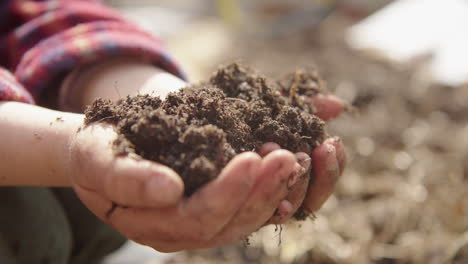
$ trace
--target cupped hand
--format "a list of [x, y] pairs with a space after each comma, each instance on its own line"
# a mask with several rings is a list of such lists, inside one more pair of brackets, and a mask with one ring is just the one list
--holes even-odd
[[[342, 174], [346, 164], [346, 160], [344, 146], [341, 140], [337, 137], [331, 137], [326, 140], [319, 146], [314, 149], [310, 156], [306, 153], [301, 152], [295, 154], [299, 163], [305, 169], [305, 174], [296, 172], [291, 179], [292, 185], [285, 200], [281, 201], [276, 214], [270, 218], [266, 224], [281, 224], [286, 222], [296, 213], [299, 208], [307, 213], [312, 213], [320, 209], [321, 207], [334, 191], [337, 181]], [[333, 119], [340, 115], [344, 109], [344, 105], [342, 101], [334, 96], [330, 95], [318, 94], [311, 100], [311, 104], [315, 107], [317, 116], [326, 121]], [[267, 155], [271, 152], [280, 149], [280, 146], [274, 143], [266, 143], [260, 151], [260, 155]], [[311, 177], [307, 176], [310, 172]]]
[[258, 229], [271, 217], [288, 194], [288, 183], [292, 174], [297, 168], [297, 157], [289, 151], [279, 149], [273, 150], [261, 156], [257, 153], [247, 152], [238, 155], [228, 163], [217, 178], [204, 186], [187, 198], [183, 197], [183, 183], [178, 175], [169, 168], [157, 163], [129, 156], [115, 156], [111, 148], [116, 134], [111, 126], [96, 124], [82, 129], [73, 139], [70, 148], [70, 171], [72, 185], [81, 200], [101, 219], [132, 240], [152, 247], [160, 251], [169, 252], [188, 249], [213, 247], [242, 239]]

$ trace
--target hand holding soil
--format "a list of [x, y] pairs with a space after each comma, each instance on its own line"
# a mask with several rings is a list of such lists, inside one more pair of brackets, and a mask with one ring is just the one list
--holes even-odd
[[[297, 211], [296, 217], [303, 217], [305, 212], [316, 211], [331, 193], [344, 165], [344, 151], [340, 141], [326, 136], [323, 130], [323, 122], [314, 113], [327, 120], [341, 113], [342, 103], [335, 98], [318, 94], [319, 82], [316, 76], [296, 73], [273, 89], [260, 77], [235, 64], [219, 71], [211, 80], [211, 84], [185, 88], [169, 96], [164, 102], [157, 98], [148, 96], [129, 97], [116, 103], [98, 100], [87, 111], [87, 126], [77, 134], [72, 145], [73, 185], [84, 203], [102, 219], [133, 240], [153, 247], [161, 251], [175, 251], [183, 249], [212, 247], [244, 238], [266, 223], [283, 223]], [[310, 185], [308, 172], [311, 153], [314, 175]], [[108, 146], [113, 146], [119, 156]]]

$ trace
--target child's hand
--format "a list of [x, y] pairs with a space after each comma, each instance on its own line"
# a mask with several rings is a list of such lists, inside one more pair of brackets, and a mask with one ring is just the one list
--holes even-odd
[[283, 150], [272, 151], [262, 157], [255, 153], [247, 152], [236, 156], [223, 170], [218, 178], [204, 186], [188, 198], [183, 198], [183, 183], [176, 173], [167, 167], [153, 162], [126, 157], [115, 157], [111, 147], [116, 135], [112, 128], [101, 125], [91, 125], [78, 133], [71, 143], [71, 179], [73, 187], [84, 203], [100, 218], [131, 239], [161, 251], [175, 251], [184, 249], [213, 247], [239, 240], [260, 228], [274, 213], [278, 206], [288, 193], [287, 184], [296, 164], [296, 158], [291, 152]]

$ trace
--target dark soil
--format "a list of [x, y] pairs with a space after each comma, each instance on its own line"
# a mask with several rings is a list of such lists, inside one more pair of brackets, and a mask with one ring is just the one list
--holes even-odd
[[314, 115], [314, 109], [306, 101], [312, 96], [321, 91], [323, 85], [316, 72], [297, 71], [278, 81], [270, 81], [251, 70], [237, 64], [232, 64], [218, 70], [208, 82], [189, 86], [167, 96], [165, 100], [147, 95], [130, 97], [114, 102], [98, 99], [86, 110], [86, 124], [97, 122], [109, 123], [115, 126], [119, 136], [115, 143], [116, 154], [134, 153], [144, 158], [167, 165], [179, 173], [185, 184], [185, 195], [189, 196], [201, 186], [216, 177], [229, 161], [238, 153], [258, 150], [263, 143], [274, 142], [293, 152], [304, 152], [309, 153], [326, 138], [323, 121]]

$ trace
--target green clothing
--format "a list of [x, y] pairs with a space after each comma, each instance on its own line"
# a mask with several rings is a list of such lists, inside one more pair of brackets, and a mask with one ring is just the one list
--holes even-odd
[[13, 187], [0, 187], [0, 264], [89, 264], [98, 263], [105, 256], [120, 247], [126, 240], [123, 236], [102, 222], [85, 207], [70, 188]]

